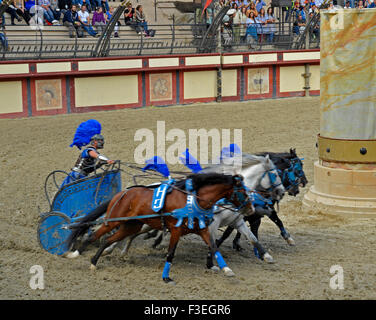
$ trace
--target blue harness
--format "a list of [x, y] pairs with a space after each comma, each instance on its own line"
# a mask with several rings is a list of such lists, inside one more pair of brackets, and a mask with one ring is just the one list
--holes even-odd
[[[199, 205], [195, 196], [197, 191], [194, 191], [191, 179], [187, 179], [185, 185], [186, 191], [191, 192], [187, 197], [187, 201], [186, 206], [182, 208], [176, 209], [171, 213], [171, 216], [178, 220], [175, 226], [178, 227], [183, 223], [183, 219], [188, 218], [188, 228], [193, 230], [194, 226], [194, 219], [198, 218], [200, 230], [206, 227], [206, 220], [211, 220], [213, 216], [213, 208], [206, 210], [202, 209]], [[175, 181], [173, 178], [167, 181], [163, 181], [159, 187], [154, 190], [152, 204], [152, 210], [155, 212], [159, 212], [164, 207], [166, 196], [172, 185]]]
[[179, 227], [182, 223], [184, 218], [188, 218], [188, 228], [193, 230], [194, 226], [194, 219], [197, 218], [199, 223], [199, 228], [202, 229], [206, 227], [206, 220], [211, 220], [213, 216], [214, 212], [213, 213], [213, 208], [207, 209], [209, 210], [202, 209], [199, 205], [195, 196], [197, 191], [194, 191], [191, 179], [187, 179], [185, 185], [186, 191], [193, 193], [187, 196], [187, 202], [185, 207], [179, 209], [175, 209], [172, 213], [172, 216], [179, 220], [174, 227]]
[[[217, 206], [212, 207], [209, 209], [204, 209], [199, 206], [196, 196], [196, 192], [193, 187], [192, 180], [188, 178], [185, 182], [185, 190], [191, 193], [187, 197], [187, 202], [185, 207], [173, 210], [170, 215], [178, 220], [175, 227], [179, 227], [183, 224], [183, 219], [188, 218], [188, 229], [194, 229], [194, 219], [197, 219], [199, 224], [199, 228], [202, 229], [206, 227], [206, 222], [212, 220], [214, 214], [214, 210], [216, 210]], [[169, 189], [175, 180], [171, 179], [163, 182], [159, 187], [155, 189], [153, 194], [152, 209], [155, 212], [159, 212], [164, 207], [165, 199]], [[235, 209], [239, 210], [253, 200], [250, 198], [247, 199], [243, 191], [244, 189], [249, 191], [242, 182], [241, 186], [235, 186], [230, 200], [222, 199], [217, 202], [218, 205], [227, 204], [233, 204], [232, 200], [235, 200], [235, 195], [240, 203], [240, 206]]]

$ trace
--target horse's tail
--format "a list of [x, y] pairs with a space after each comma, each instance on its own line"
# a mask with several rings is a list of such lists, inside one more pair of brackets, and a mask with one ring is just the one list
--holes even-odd
[[81, 220], [75, 227], [68, 239], [68, 248], [71, 249], [75, 243], [78, 237], [82, 235], [89, 229], [90, 225], [88, 222], [90, 222], [94, 221], [104, 214], [106, 212], [111, 200], [110, 200], [103, 203], [96, 208], [94, 209]]

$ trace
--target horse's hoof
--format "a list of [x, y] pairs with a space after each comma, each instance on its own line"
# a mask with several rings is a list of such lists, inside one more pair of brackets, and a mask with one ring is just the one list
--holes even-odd
[[286, 239], [286, 242], [291, 246], [295, 246], [295, 242], [293, 238], [291, 237], [290, 237]]
[[263, 257], [263, 260], [268, 263], [274, 263], [274, 259], [273, 258], [269, 253], [265, 253]]
[[233, 249], [234, 249], [239, 252], [243, 251], [244, 250], [239, 244], [235, 243], [233, 243]]
[[68, 252], [63, 255], [65, 257], [71, 259], [77, 258], [80, 254], [78, 250], [77, 250], [73, 252]]
[[102, 256], [108, 255], [112, 253], [114, 249], [114, 247], [109, 247], [107, 248], [103, 251]]
[[172, 280], [174, 279], [169, 278], [168, 276], [167, 278], [163, 278], [163, 281], [168, 284], [172, 285], [176, 285], [176, 283]]
[[212, 266], [210, 269], [211, 271], [216, 272], [216, 273], [220, 271], [220, 268], [217, 266]]
[[223, 268], [223, 269], [225, 276], [230, 277], [234, 277], [235, 275], [233, 271], [228, 267], [227, 266]]
[[93, 271], [97, 270], [96, 269], [96, 266], [93, 264], [90, 265], [90, 270]]

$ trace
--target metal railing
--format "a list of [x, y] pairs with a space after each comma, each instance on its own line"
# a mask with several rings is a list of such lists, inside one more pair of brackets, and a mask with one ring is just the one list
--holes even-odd
[[[149, 25], [149, 30], [156, 30], [155, 37], [147, 37], [140, 26], [134, 26], [117, 25], [128, 2], [124, 1], [117, 9], [100, 37], [92, 37], [86, 34], [86, 38], [69, 38], [68, 28], [64, 26], [45, 26], [41, 29], [34, 30], [26, 26], [20, 29], [9, 27], [6, 31], [8, 42], [8, 47], [0, 46], [0, 60], [50, 59], [119, 56], [159, 55], [228, 52], [282, 50], [319, 48], [320, 40], [318, 27], [319, 19], [308, 21], [307, 28], [296, 28], [291, 20], [284, 22], [277, 22], [265, 25], [257, 23], [252, 25], [238, 24], [226, 25], [221, 21], [230, 6], [225, 6], [216, 14], [211, 25], [205, 23], [197, 24], [176, 24], [174, 19], [171, 24]], [[114, 31], [119, 34], [120, 38], [114, 38]]]
[[79, 58], [99, 56], [129, 56], [152, 55], [211, 53], [222, 51], [226, 52], [259, 51], [303, 49], [319, 48], [320, 44], [319, 29], [309, 32], [309, 41], [298, 47], [299, 34], [293, 33], [293, 23], [276, 23], [272, 26], [266, 26], [259, 24], [255, 24], [250, 28], [243, 25], [233, 25], [232, 28], [221, 27], [219, 32], [210, 35], [205, 39], [205, 35], [207, 31], [207, 25], [178, 24], [162, 25], [150, 25], [149, 28], [157, 31], [154, 37], [145, 37], [144, 33], [140, 34], [128, 27], [119, 26], [120, 39], [110, 36], [104, 54], [97, 55], [95, 54], [99, 39], [88, 35], [84, 38], [68, 38], [68, 28], [63, 26], [59, 27], [54, 27], [54, 31], [48, 31], [48, 27], [43, 30], [28, 31], [21, 35], [12, 35], [11, 31], [7, 31], [8, 48], [0, 47], [0, 60], [75, 58]]

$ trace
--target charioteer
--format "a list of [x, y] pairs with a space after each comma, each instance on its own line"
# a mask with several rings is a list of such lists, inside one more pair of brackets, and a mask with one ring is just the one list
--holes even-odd
[[92, 119], [82, 123], [80, 125], [77, 129], [73, 141], [70, 147], [76, 146], [80, 150], [83, 146], [87, 146], [80, 154], [70, 174], [66, 177], [61, 186], [61, 187], [74, 181], [87, 177], [90, 173], [94, 172], [102, 166], [107, 164], [110, 165], [116, 161], [109, 159], [97, 150], [104, 148], [104, 138], [101, 134], [101, 124], [96, 120]]

